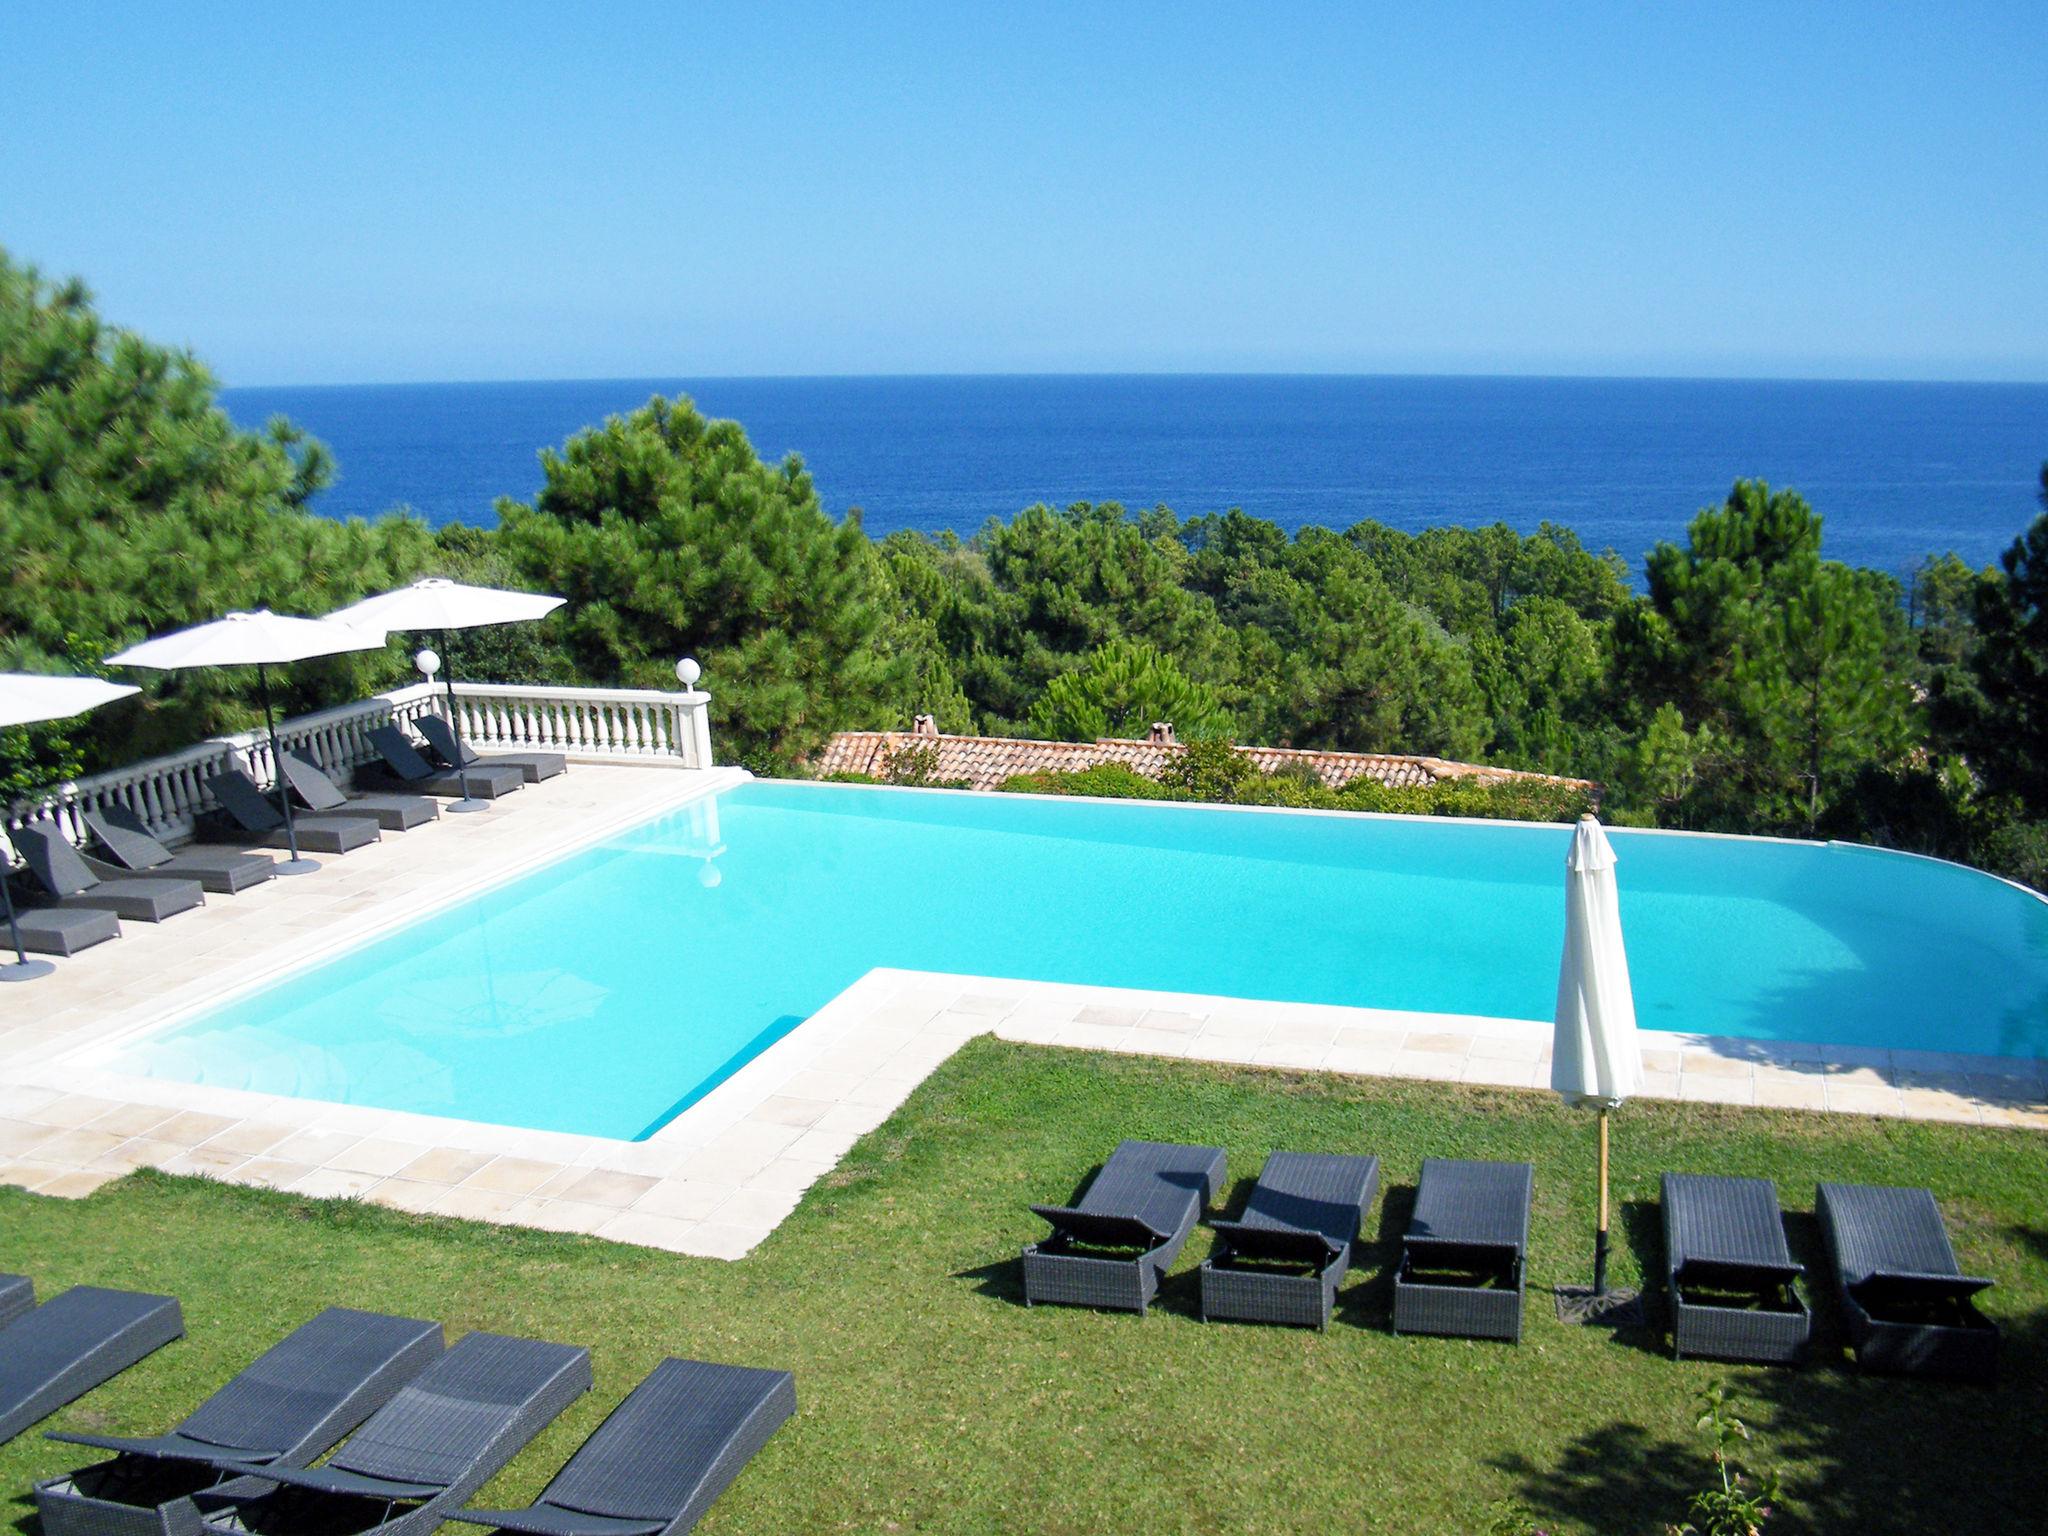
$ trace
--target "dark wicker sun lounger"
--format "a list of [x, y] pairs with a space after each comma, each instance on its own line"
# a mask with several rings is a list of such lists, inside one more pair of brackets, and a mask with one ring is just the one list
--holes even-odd
[[265, 854], [216, 848], [192, 848], [173, 851], [156, 839], [139, 818], [123, 806], [108, 806], [82, 815], [98, 856], [87, 853], [87, 863], [103, 876], [113, 877], [128, 873], [196, 879], [206, 891], [233, 894], [274, 878], [276, 861]]
[[0, 1273], [0, 1329], [35, 1306], [33, 1281], [27, 1276]]
[[[113, 910], [53, 907], [49, 908], [19, 908], [16, 915], [23, 948], [31, 952], [69, 957], [95, 944], [120, 937], [119, 919]], [[5, 943], [5, 929], [0, 927], [0, 943]]]
[[1414, 1211], [1406, 1230], [1395, 1286], [1393, 1329], [1395, 1333], [1430, 1333], [1520, 1341], [1524, 1298], [1529, 1211], [1533, 1185], [1532, 1164], [1431, 1158], [1424, 1161]]
[[26, 866], [42, 889], [36, 900], [60, 907], [107, 911], [127, 920], [157, 922], [204, 904], [204, 890], [195, 879], [126, 876], [103, 880], [95, 874], [84, 858], [52, 824], [44, 823], [15, 829], [10, 836]]
[[428, 750], [441, 765], [448, 767], [509, 766], [518, 767], [527, 783], [537, 782], [566, 772], [568, 764], [565, 754], [544, 751], [497, 751], [487, 754], [479, 754], [458, 740], [448, 722], [439, 716], [423, 715], [412, 722], [426, 743]]
[[460, 1509], [450, 1518], [532, 1536], [677, 1536], [694, 1528], [705, 1512], [796, 1408], [794, 1378], [787, 1372], [670, 1358], [658, 1365], [586, 1440], [532, 1506], [517, 1510]]
[[1347, 1273], [1365, 1213], [1378, 1187], [1379, 1165], [1377, 1157], [1304, 1154], [1276, 1151], [1268, 1157], [1240, 1219], [1211, 1221], [1219, 1244], [1199, 1270], [1202, 1317], [1327, 1328], [1338, 1287]]
[[[440, 1324], [331, 1307], [300, 1327], [245, 1368], [176, 1427], [165, 1434], [138, 1438], [48, 1431], [47, 1438], [113, 1451], [115, 1458], [35, 1485], [44, 1536], [195, 1536], [201, 1519], [189, 1496], [220, 1484], [222, 1466], [302, 1467], [340, 1440], [443, 1354]], [[239, 1491], [254, 1494], [262, 1486], [252, 1482]]]
[[427, 795], [396, 793], [367, 793], [349, 794], [310, 761], [293, 753], [284, 753], [281, 760], [286, 781], [298, 803], [317, 813], [368, 818], [385, 831], [406, 831], [439, 818], [439, 804]]
[[1991, 1382], [1995, 1378], [1999, 1341], [1998, 1326], [1979, 1312], [1972, 1298], [1995, 1282], [1961, 1273], [1933, 1193], [1925, 1189], [1823, 1183], [1817, 1187], [1816, 1210], [1836, 1277], [1838, 1296], [1850, 1344], [1862, 1369]]
[[518, 767], [485, 765], [459, 771], [435, 769], [396, 726], [381, 726], [369, 732], [369, 740], [380, 754], [383, 763], [367, 765], [358, 775], [359, 779], [365, 775], [409, 790], [447, 797], [497, 799], [522, 787], [526, 779]]
[[1217, 1148], [1125, 1140], [1097, 1174], [1077, 1208], [1034, 1205], [1031, 1209], [1054, 1228], [1051, 1238], [1023, 1249], [1026, 1305], [1043, 1302], [1134, 1310], [1143, 1314], [1203, 1210], [1212, 1202], [1227, 1177], [1225, 1152]]
[[233, 1469], [259, 1476], [254, 1493], [226, 1485], [198, 1493], [194, 1498], [208, 1532], [251, 1532], [261, 1536], [424, 1536], [488, 1480], [592, 1382], [587, 1348], [472, 1332], [395, 1395], [325, 1462], [316, 1467], [247, 1466]]
[[1805, 1271], [1789, 1254], [1776, 1187], [1771, 1180], [1668, 1172], [1662, 1178], [1662, 1208], [1674, 1356], [1791, 1364], [1805, 1359], [1812, 1318], [1797, 1283]]
[[[214, 841], [253, 842], [272, 849], [290, 846], [284, 818], [275, 801], [239, 770], [227, 770], [208, 781], [207, 788], [222, 810], [224, 820], [202, 819], [197, 826], [197, 834]], [[376, 823], [368, 818], [324, 815], [294, 816], [293, 825], [301, 851], [341, 855], [381, 840]]]
[[30, 1310], [0, 1330], [0, 1444], [184, 1334], [181, 1312], [176, 1298], [79, 1285]]

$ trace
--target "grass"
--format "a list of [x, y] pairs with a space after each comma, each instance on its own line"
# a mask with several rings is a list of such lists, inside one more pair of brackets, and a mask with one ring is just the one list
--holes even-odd
[[[327, 1303], [341, 1303], [592, 1345], [598, 1388], [542, 1434], [487, 1491], [490, 1504], [529, 1498], [631, 1384], [668, 1353], [793, 1368], [801, 1410], [701, 1525], [711, 1532], [1478, 1532], [1494, 1499], [1521, 1499], [1556, 1532], [1660, 1533], [1710, 1475], [1692, 1401], [1710, 1380], [1730, 1380], [1757, 1432], [1754, 1457], [1785, 1472], [1787, 1507], [1771, 1532], [2032, 1530], [2048, 1498], [2048, 1144], [2031, 1132], [1645, 1102], [1616, 1117], [1618, 1273], [1629, 1284], [1656, 1243], [1655, 1176], [1666, 1167], [1773, 1176], [1791, 1210], [1794, 1251], [1819, 1270], [1811, 1191], [1817, 1177], [1931, 1185], [1946, 1210], [1965, 1269], [1999, 1278], [1985, 1305], [2006, 1328], [2003, 1383], [1994, 1389], [1855, 1376], [1843, 1363], [1832, 1307], [1817, 1304], [1818, 1361], [1799, 1373], [1671, 1361], [1661, 1338], [1561, 1327], [1537, 1287], [1586, 1277], [1593, 1221], [1593, 1122], [1544, 1096], [1101, 1056], [980, 1041], [969, 1044], [832, 1174], [766, 1244], [737, 1265], [140, 1173], [73, 1203], [0, 1189], [0, 1257], [50, 1292], [81, 1281], [171, 1291], [183, 1297], [190, 1336], [60, 1414], [54, 1424], [139, 1431], [166, 1427], [264, 1345]], [[1122, 1135], [1224, 1144], [1238, 1201], [1269, 1148], [1379, 1152], [1384, 1197], [1329, 1334], [1197, 1322], [1190, 1272], [1209, 1244], [1198, 1234], [1149, 1319], [1019, 1305], [1018, 1246], [1041, 1234], [1026, 1201], [1063, 1199]], [[1529, 1317], [1521, 1346], [1390, 1336], [1387, 1262], [1422, 1157], [1427, 1154], [1531, 1158], [1537, 1166]], [[25, 1531], [33, 1526], [27, 1484], [74, 1465], [75, 1453], [30, 1433], [0, 1449], [0, 1487]]]

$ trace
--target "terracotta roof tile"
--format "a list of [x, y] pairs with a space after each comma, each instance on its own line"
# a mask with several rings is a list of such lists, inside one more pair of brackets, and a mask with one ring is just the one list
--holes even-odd
[[[938, 756], [934, 779], [966, 781], [973, 789], [988, 790], [1017, 775], [1045, 771], [1071, 772], [1106, 763], [1119, 763], [1154, 779], [1186, 748], [1176, 743], [1113, 739], [1084, 743], [891, 731], [836, 733], [813, 766], [820, 775], [847, 771], [885, 778], [890, 758], [906, 748], [935, 747]], [[1267, 774], [1292, 765], [1306, 764], [1333, 790], [1360, 778], [1371, 778], [1390, 787], [1423, 787], [1451, 779], [1493, 784], [1513, 780], [1537, 780], [1591, 789], [1590, 782], [1421, 756], [1260, 747], [1237, 748]]]

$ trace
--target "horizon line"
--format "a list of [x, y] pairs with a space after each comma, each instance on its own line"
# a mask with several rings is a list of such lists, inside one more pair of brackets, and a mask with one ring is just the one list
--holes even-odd
[[388, 388], [435, 388], [559, 384], [610, 384], [840, 381], [1228, 379], [1433, 380], [1726, 384], [1848, 384], [1935, 387], [2048, 388], [2048, 378], [1921, 377], [1836, 374], [1713, 374], [1423, 370], [1196, 369], [1048, 370], [940, 370], [863, 373], [834, 371], [802, 373], [605, 374], [475, 378], [219, 383], [220, 391]]

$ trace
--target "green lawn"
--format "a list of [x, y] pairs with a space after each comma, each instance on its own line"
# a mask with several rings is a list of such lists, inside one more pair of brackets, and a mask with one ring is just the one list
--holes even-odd
[[[1545, 1096], [1091, 1055], [981, 1041], [971, 1043], [854, 1153], [753, 1256], [735, 1265], [140, 1173], [77, 1203], [0, 1190], [0, 1268], [28, 1269], [46, 1294], [80, 1281], [163, 1290], [183, 1297], [190, 1336], [59, 1415], [57, 1423], [145, 1431], [168, 1425], [260, 1348], [325, 1304], [341, 1303], [592, 1345], [598, 1388], [539, 1438], [489, 1490], [489, 1503], [528, 1498], [635, 1380], [667, 1353], [793, 1368], [801, 1410], [703, 1523], [705, 1532], [1479, 1532], [1490, 1500], [1520, 1497], [1560, 1531], [1660, 1533], [1707, 1470], [1689, 1412], [1695, 1391], [1718, 1376], [1736, 1384], [1759, 1431], [1758, 1456], [1787, 1473], [1786, 1531], [1977, 1533], [2037, 1528], [2048, 1502], [2048, 1141], [2032, 1133], [1644, 1102], [1616, 1119], [1620, 1273], [1656, 1244], [1655, 1175], [1667, 1167], [1776, 1177], [1801, 1259], [1820, 1266], [1810, 1208], [1815, 1177], [1929, 1184], [1943, 1201], [1965, 1269], [1998, 1277], [1986, 1306], [2007, 1329], [2003, 1384], [1994, 1389], [1857, 1377], [1843, 1366], [1831, 1307], [1818, 1305], [1819, 1361], [1800, 1373], [1672, 1362], [1661, 1338], [1563, 1328], [1537, 1287], [1586, 1275], [1592, 1222], [1592, 1124]], [[1040, 1233], [1026, 1202], [1062, 1199], [1122, 1135], [1224, 1144], [1238, 1200], [1269, 1148], [1378, 1152], [1384, 1200], [1329, 1334], [1196, 1322], [1191, 1272], [1209, 1244], [1198, 1234], [1150, 1318], [1020, 1306], [1017, 1248]], [[1387, 1259], [1422, 1156], [1533, 1158], [1537, 1166], [1530, 1313], [1520, 1347], [1389, 1335]], [[0, 1449], [0, 1484], [26, 1529], [29, 1480], [72, 1466], [75, 1453], [29, 1434]]]

